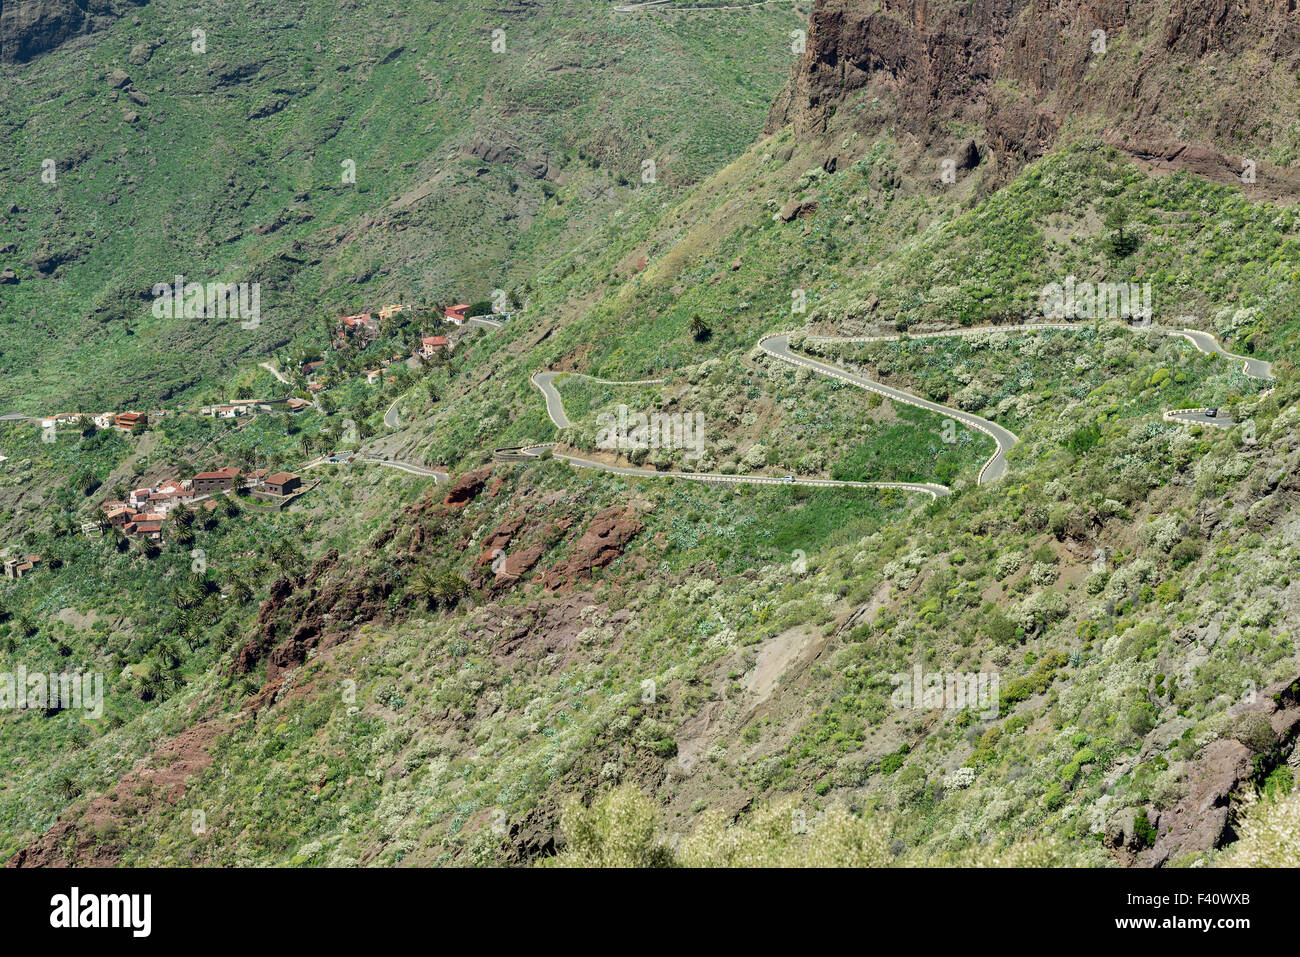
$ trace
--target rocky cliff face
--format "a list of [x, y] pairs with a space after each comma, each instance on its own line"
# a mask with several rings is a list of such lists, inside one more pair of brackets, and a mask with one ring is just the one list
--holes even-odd
[[1173, 144], [1194, 143], [1252, 149], [1285, 165], [1294, 164], [1300, 59], [1300, 0], [816, 0], [805, 51], [770, 115], [769, 130], [792, 123], [801, 138], [892, 123], [928, 144], [952, 135], [953, 122], [982, 130], [983, 143], [1011, 169], [1043, 153], [1065, 128], [1090, 129], [1122, 144], [1129, 138], [1166, 151]]
[[0, 62], [24, 62], [59, 45], [70, 38], [103, 29], [132, 7], [144, 5], [149, 0], [0, 0]]

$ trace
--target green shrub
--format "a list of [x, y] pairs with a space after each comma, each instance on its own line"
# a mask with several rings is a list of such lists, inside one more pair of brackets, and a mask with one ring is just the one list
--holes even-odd
[[1133, 828], [1135, 842], [1138, 848], [1145, 848], [1153, 845], [1157, 836], [1156, 830], [1150, 821], [1144, 807], [1135, 815]]
[[1290, 768], [1285, 765], [1280, 765], [1268, 775], [1263, 784], [1262, 791], [1269, 799], [1277, 799], [1289, 795], [1294, 788], [1294, 776]]
[[1153, 729], [1156, 723], [1157, 713], [1153, 705], [1145, 702], [1141, 702], [1132, 706], [1127, 713], [1127, 720], [1129, 728], [1139, 737], [1143, 737]]
[[1276, 737], [1267, 716], [1259, 712], [1249, 712], [1238, 716], [1234, 721], [1231, 732], [1232, 737], [1256, 753], [1264, 753], [1272, 749], [1276, 744]]

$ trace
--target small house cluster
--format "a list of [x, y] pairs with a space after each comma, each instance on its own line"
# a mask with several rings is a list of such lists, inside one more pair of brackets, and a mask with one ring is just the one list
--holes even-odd
[[283, 497], [292, 495], [302, 488], [301, 477], [293, 473], [281, 471], [265, 475], [261, 482], [259, 494], [265, 497]]
[[228, 404], [215, 406], [205, 406], [200, 408], [200, 414], [209, 417], [233, 419], [238, 417], [250, 415], [260, 407], [262, 411], [271, 411], [271, 405], [264, 403], [260, 403], [256, 400], [247, 399], [243, 400], [231, 400]]
[[138, 425], [147, 426], [166, 415], [166, 409], [146, 413], [137, 411], [93, 413], [65, 413], [44, 417], [40, 420], [42, 429], [77, 425], [82, 419], [90, 419], [98, 429], [115, 428], [128, 434]]
[[119, 528], [129, 536], [161, 540], [165, 519], [179, 505], [205, 500], [202, 507], [215, 508], [212, 496], [248, 486], [256, 496], [273, 500], [293, 495], [301, 489], [301, 477], [293, 473], [258, 469], [245, 473], [236, 467], [229, 466], [218, 469], [198, 472], [189, 480], [169, 480], [154, 487], [144, 487], [132, 490], [125, 500], [106, 500], [99, 506], [110, 526]]
[[37, 555], [25, 555], [25, 556], [5, 558], [3, 563], [4, 577], [8, 579], [20, 579], [33, 570], [41, 563], [41, 557]]
[[181, 503], [193, 501], [196, 496], [190, 483], [170, 479], [154, 487], [143, 487], [132, 490], [125, 501], [109, 499], [99, 505], [110, 526], [120, 528], [127, 535], [153, 539], [161, 539], [163, 523], [168, 513]]
[[401, 312], [405, 311], [410, 307], [400, 304], [393, 304], [382, 307], [376, 314], [366, 313], [341, 317], [337, 322], [338, 328], [332, 344], [334, 348], [340, 348], [354, 341], [368, 343], [378, 338], [381, 332], [382, 324]]
[[500, 323], [508, 321], [512, 314], [504, 311], [472, 316], [468, 314], [471, 305], [462, 303], [447, 308], [444, 313], [445, 320], [459, 326], [471, 319], [485, 319]]
[[215, 470], [200, 472], [195, 475], [191, 481], [191, 489], [195, 495], [205, 495], [234, 489], [241, 476], [241, 470], [230, 466]]
[[449, 348], [449, 343], [447, 338], [442, 336], [435, 335], [422, 337], [420, 346], [415, 354], [424, 359], [430, 358], [439, 352]]

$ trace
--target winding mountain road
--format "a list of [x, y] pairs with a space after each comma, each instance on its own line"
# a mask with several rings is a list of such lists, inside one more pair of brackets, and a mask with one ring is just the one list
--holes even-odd
[[[790, 332], [769, 334], [758, 341], [759, 349], [777, 359], [909, 405], [945, 416], [993, 439], [997, 450], [982, 466], [977, 478], [978, 484], [986, 484], [1002, 477], [1007, 472], [1006, 453], [1020, 440], [1013, 432], [983, 417], [946, 406], [820, 360], [793, 351], [789, 344]], [[922, 333], [847, 337], [808, 337], [809, 341], [854, 343], [971, 336], [996, 332], [1029, 332], [1090, 327], [1088, 323], [1046, 322], [1004, 326], [987, 326]], [[552, 451], [553, 456], [576, 465], [597, 468], [619, 475], [669, 477], [716, 483], [790, 484], [792, 480], [766, 476], [731, 476], [709, 473], [671, 472], [615, 466], [588, 459]], [[1226, 352], [1212, 334], [1190, 329], [1147, 328], [1186, 339], [1202, 353], [1242, 360], [1242, 374], [1259, 379], [1272, 378], [1270, 362]], [[796, 478], [794, 484], [827, 487], [892, 488], [927, 494], [935, 498], [951, 494], [951, 489], [938, 483], [864, 482]], [[529, 381], [544, 394], [548, 418], [560, 429], [571, 425], [554, 381], [561, 373], [547, 371], [534, 374]], [[1236, 423], [1221, 415], [1209, 416], [1205, 408], [1167, 411], [1163, 417], [1168, 421], [1229, 427]], [[534, 459], [553, 444], [517, 448], [499, 449], [494, 453], [501, 460]], [[566, 373], [610, 385], [653, 384], [664, 380], [610, 381], [575, 373]]]
[[[442, 484], [450, 481], [449, 474], [411, 463], [358, 454], [355, 458], [357, 462], [368, 464], [378, 464], [397, 469], [404, 472], [422, 477], [434, 478], [436, 484]], [[352, 463], [338, 462], [332, 462], [326, 457], [321, 457], [310, 462], [302, 467], [302, 471], [330, 464], [342, 465]]]
[[434, 478], [436, 483], [445, 483], [450, 481], [449, 474], [418, 465], [401, 461], [384, 459], [372, 456], [358, 456], [356, 460], [370, 464], [378, 464], [397, 469], [417, 476]]
[[1191, 342], [1200, 352], [1214, 354], [1228, 358], [1242, 360], [1242, 373], [1250, 377], [1260, 379], [1272, 379], [1271, 363], [1259, 359], [1237, 355], [1224, 350], [1212, 334], [1192, 329], [1162, 330], [1169, 334], [1181, 336]]
[[[1000, 478], [1006, 471], [1005, 453], [1020, 440], [1015, 434], [991, 421], [975, 415], [948, 407], [883, 384], [833, 365], [821, 362], [793, 352], [789, 347], [789, 332], [766, 337], [758, 342], [759, 348], [770, 355], [788, 363], [808, 368], [819, 373], [884, 396], [892, 400], [937, 413], [955, 420], [994, 439], [997, 448], [995, 454], [982, 466], [977, 479], [980, 484]], [[817, 341], [835, 341], [830, 338]]]
[[400, 422], [398, 410], [398, 404], [401, 399], [395, 399], [386, 412], [383, 418], [383, 423], [387, 428], [394, 429], [400, 427]]
[[661, 378], [626, 381], [605, 380], [581, 373], [563, 372], [538, 372], [531, 377], [530, 382], [543, 393], [548, 417], [559, 428], [568, 428], [572, 424], [566, 414], [561, 397], [554, 386], [555, 379], [560, 376], [571, 376], [606, 385], [625, 386], [661, 384], [666, 380]]
[[[933, 500], [951, 493], [947, 487], [937, 483], [883, 482], [859, 482], [825, 479], [795, 478], [755, 475], [728, 475], [717, 473], [663, 471], [613, 465], [592, 459], [551, 451], [554, 457], [574, 465], [631, 477], [667, 477], [713, 484], [743, 484], [766, 485], [794, 484], [815, 487], [886, 488], [929, 495]], [[530, 382], [543, 393], [549, 419], [560, 429], [572, 425], [565, 411], [562, 399], [554, 384], [559, 375], [570, 375], [609, 385], [641, 385], [662, 383], [664, 379], [652, 379], [625, 381], [605, 380], [579, 373], [539, 372], [531, 377]], [[504, 461], [517, 461], [538, 458], [543, 450], [555, 448], [553, 443], [495, 450], [494, 457]]]
[[[795, 352], [788, 344], [792, 331], [765, 335], [756, 343], [763, 352], [775, 359], [953, 420], [992, 438], [997, 449], [978, 471], [977, 484], [987, 484], [1006, 475], [1006, 453], [1020, 440], [1012, 431], [980, 416], [937, 403], [827, 362]], [[797, 485], [816, 487], [892, 489], [928, 495], [934, 500], [951, 494], [951, 489], [939, 483], [909, 482], [862, 482], [825, 479], [669, 471], [615, 465], [554, 450], [556, 443], [538, 443], [533, 445], [495, 449], [492, 456], [499, 461], [533, 461], [549, 451], [553, 457], [572, 465], [630, 477], [670, 478], [714, 484]], [[1049, 330], [1089, 328], [1093, 323], [1045, 322], [1003, 326], [989, 326], [918, 333], [847, 337], [808, 336], [806, 341], [853, 343], [960, 337], [1000, 332], [1019, 333]], [[532, 375], [529, 382], [542, 393], [549, 420], [560, 430], [572, 426], [555, 383], [559, 376], [572, 376], [607, 385], [623, 386], [663, 384], [663, 378], [624, 381], [606, 380], [581, 373], [544, 371]], [[1185, 339], [1202, 353], [1241, 360], [1243, 374], [1256, 379], [1272, 379], [1270, 362], [1226, 352], [1212, 334], [1197, 330], [1145, 327]], [[1206, 409], [1183, 409], [1164, 412], [1165, 421], [1228, 427], [1236, 423], [1221, 415], [1209, 416]], [[442, 482], [450, 481], [448, 475], [419, 465], [361, 455], [359, 461], [385, 465]], [[384, 416], [385, 425], [397, 427], [396, 401]], [[468, 320], [488, 328], [501, 328], [499, 323]]]

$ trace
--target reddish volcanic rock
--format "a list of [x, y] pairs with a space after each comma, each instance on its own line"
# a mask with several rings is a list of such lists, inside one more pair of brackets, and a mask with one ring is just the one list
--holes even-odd
[[[1161, 812], [1149, 811], [1148, 815], [1157, 835], [1154, 846], [1136, 855], [1136, 863], [1146, 866], [1161, 866], [1185, 855], [1204, 852], [1221, 846], [1232, 837], [1232, 808], [1234, 797], [1256, 780], [1257, 774], [1269, 768], [1256, 768], [1256, 752], [1235, 738], [1222, 738], [1208, 743], [1188, 772], [1188, 794], [1172, 807]], [[1300, 731], [1300, 680], [1278, 683], [1260, 693], [1255, 701], [1235, 709], [1238, 714], [1259, 713], [1267, 718], [1280, 753], [1291, 747]]]
[[547, 587], [554, 590], [584, 579], [589, 579], [593, 569], [605, 567], [621, 555], [626, 544], [645, 526], [630, 510], [618, 507], [612, 507], [599, 513], [575, 545], [569, 558], [566, 562], [547, 573], [546, 580]]
[[186, 793], [187, 779], [208, 767], [212, 761], [211, 746], [221, 734], [232, 726], [218, 721], [207, 721], [190, 727], [160, 745], [146, 758], [120, 779], [114, 789], [74, 811], [66, 811], [51, 828], [9, 859], [7, 867], [61, 867], [84, 866], [108, 867], [118, 865], [120, 851], [109, 836], [128, 823], [137, 820], [163, 804], [175, 805]]
[[482, 491], [491, 472], [491, 468], [485, 467], [468, 472], [459, 476], [448, 491], [445, 501], [447, 506], [461, 505], [475, 498]]
[[[896, 126], [909, 132], [929, 154], [960, 156], [963, 143], [942, 141], [954, 122], [982, 128], [997, 179], [1006, 180], [1018, 167], [1048, 152], [1067, 118], [1091, 117], [1100, 131], [1173, 142], [1187, 135], [1189, 116], [1204, 111], [1190, 127], [1205, 142], [1242, 145], [1257, 157], [1268, 154], [1268, 142], [1256, 139], [1281, 107], [1263, 92], [1300, 70], [1300, 30], [1296, 30], [1297, 0], [1124, 0], [878, 0], [815, 0], [804, 50], [768, 117], [769, 133], [791, 123], [800, 143], [854, 129]], [[1216, 109], [1205, 110], [1203, 86], [1187, 79], [1228, 60], [1259, 65], [1216, 76]], [[838, 109], [856, 99], [871, 104], [871, 109]], [[1174, 161], [1198, 161], [1191, 153]]]

